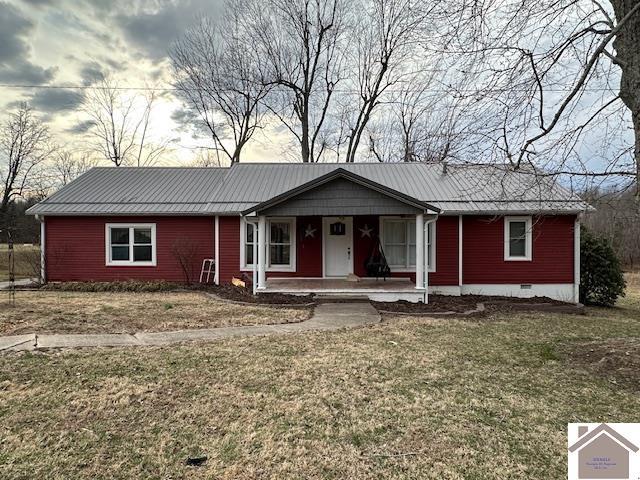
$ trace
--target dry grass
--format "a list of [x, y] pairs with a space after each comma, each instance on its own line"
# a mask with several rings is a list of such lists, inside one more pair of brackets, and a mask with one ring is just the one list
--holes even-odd
[[176, 330], [192, 328], [210, 328], [227, 326], [269, 324], [301, 321], [308, 317], [310, 311], [299, 308], [278, 308], [258, 306], [240, 306], [214, 301], [197, 292], [117, 293], [57, 292], [53, 291], [19, 291], [16, 295], [16, 307], [9, 306], [7, 292], [0, 292], [0, 334], [41, 333], [122, 333], [126, 332]]
[[[636, 290], [615, 309], [590, 309], [587, 316], [548, 314], [497, 314], [481, 321], [437, 321], [403, 318], [370, 328], [300, 335], [236, 339], [194, 346], [9, 354], [0, 357], [0, 478], [128, 478], [317, 479], [420, 478], [447, 479], [566, 478], [566, 422], [591, 421], [636, 422], [640, 401], [636, 392], [564, 360], [556, 352], [575, 344], [619, 338], [640, 338], [640, 305], [630, 301]], [[203, 467], [185, 467], [186, 457], [203, 454], [210, 458]]]
[[[15, 275], [16, 279], [37, 277], [40, 263], [40, 251], [38, 246], [14, 244], [15, 266]], [[0, 244], [0, 281], [7, 281], [9, 277], [8, 244]]]

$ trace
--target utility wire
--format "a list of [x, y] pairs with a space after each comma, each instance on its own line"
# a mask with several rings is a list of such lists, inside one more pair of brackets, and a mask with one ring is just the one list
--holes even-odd
[[[162, 92], [177, 91], [182, 90], [174, 87], [151, 87], [117, 86], [101, 87], [90, 85], [31, 85], [9, 84], [0, 84], [0, 88], [25, 89], [58, 89], [91, 90], [120, 90], [125, 91], [129, 90], [136, 91]], [[425, 89], [416, 87], [415, 89], [408, 89], [396, 90], [390, 89], [386, 92], [397, 92], [420, 91], [438, 93], [460, 92], [465, 93], [479, 93], [504, 91], [529, 92], [531, 89], [516, 89], [508, 87], [501, 89], [491, 89], [487, 90], [483, 89], [459, 89], [455, 88], [449, 89]], [[586, 92], [614, 92], [614, 88], [598, 88], [590, 87], [582, 90]], [[356, 89], [334, 89], [333, 92], [344, 93], [353, 93], [358, 94], [361, 92]], [[545, 92], [549, 92], [566, 93], [572, 91], [571, 89], [551, 89], [545, 89]]]

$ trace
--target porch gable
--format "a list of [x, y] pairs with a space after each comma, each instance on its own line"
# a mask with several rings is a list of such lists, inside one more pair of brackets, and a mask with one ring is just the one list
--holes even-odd
[[342, 169], [338, 169], [330, 173], [259, 204], [242, 213], [272, 216], [337, 216], [372, 215], [414, 215], [424, 212], [439, 213], [439, 209], [426, 203]]

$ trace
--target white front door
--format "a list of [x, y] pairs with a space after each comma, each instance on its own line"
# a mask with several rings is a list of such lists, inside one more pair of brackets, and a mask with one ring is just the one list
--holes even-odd
[[323, 217], [323, 224], [324, 266], [324, 277], [345, 277], [353, 272], [353, 226], [352, 217]]

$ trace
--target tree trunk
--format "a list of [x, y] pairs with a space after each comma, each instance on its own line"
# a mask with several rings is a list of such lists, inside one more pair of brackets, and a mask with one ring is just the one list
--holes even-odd
[[[616, 57], [619, 62], [622, 71], [620, 89], [620, 98], [631, 111], [634, 129], [634, 138], [635, 142], [634, 155], [636, 170], [636, 196], [640, 202], [640, 12], [636, 12], [621, 29], [614, 42], [614, 47], [616, 51]], [[631, 9], [637, 5], [638, 0], [611, 0], [617, 20], [620, 21]]]

